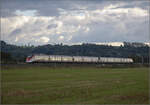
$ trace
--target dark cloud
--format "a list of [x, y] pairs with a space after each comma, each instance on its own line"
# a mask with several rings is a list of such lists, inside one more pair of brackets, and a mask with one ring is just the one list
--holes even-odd
[[[2, 0], [1, 4], [2, 8], [1, 7], [2, 11], [2, 16], [13, 16], [16, 14], [12, 14], [17, 10], [22, 10], [20, 11], [31, 10], [37, 10], [39, 14], [39, 15], [44, 16], [57, 16], [58, 14], [57, 8], [59, 7], [60, 8], [65, 8], [67, 6], [66, 3], [65, 3], [60, 0], [58, 1], [59, 0], [54, 1], [56, 0]], [[7, 15], [6, 13], [7, 10]]]
[[57, 24], [50, 24], [52, 25], [48, 25], [47, 28], [48, 29], [56, 28], [57, 26]]
[[59, 13], [58, 8], [69, 9], [71, 10], [76, 9], [83, 9], [84, 6], [88, 8], [86, 9], [92, 10], [96, 8], [102, 9], [105, 6], [109, 4], [114, 4], [119, 3], [117, 4], [123, 3], [127, 3], [124, 5], [117, 8], [128, 8], [135, 7], [135, 6], [144, 8], [149, 6], [149, 1], [132, 1], [118, 0], [120, 1], [111, 0], [107, 1], [103, 0], [1, 0], [1, 16], [4, 17], [11, 16], [15, 16], [15, 14], [14, 14], [16, 10], [22, 10], [20, 11], [31, 10], [37, 10], [38, 14], [36, 15], [47, 16], [59, 16]]

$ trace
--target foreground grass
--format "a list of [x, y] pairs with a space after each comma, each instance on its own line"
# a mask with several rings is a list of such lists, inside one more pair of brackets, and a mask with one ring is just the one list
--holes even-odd
[[2, 103], [9, 104], [77, 104], [75, 103], [82, 104], [148, 104], [148, 98], [149, 100], [148, 93], [148, 68], [107, 68], [85, 67], [43, 67], [45, 66], [40, 67], [36, 67], [13, 67], [3, 68], [2, 73]]

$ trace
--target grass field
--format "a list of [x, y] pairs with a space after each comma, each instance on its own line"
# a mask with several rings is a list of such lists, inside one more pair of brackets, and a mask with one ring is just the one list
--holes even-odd
[[149, 94], [148, 76], [148, 72], [149, 72], [148, 68], [109, 68], [87, 67], [58, 67], [36, 66], [20, 66], [19, 67], [15, 66], [11, 67], [12, 66], [2, 68], [2, 85], [2, 103], [5, 104], [78, 104], [134, 104], [148, 104]]

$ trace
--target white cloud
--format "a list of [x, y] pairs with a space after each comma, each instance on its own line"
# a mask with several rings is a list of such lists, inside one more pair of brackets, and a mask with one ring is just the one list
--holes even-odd
[[[120, 35], [124, 35], [126, 34], [128, 35], [132, 33], [134, 34], [134, 33], [139, 30], [136, 30], [143, 27], [139, 26], [140, 25], [145, 25], [144, 22], [149, 20], [145, 20], [148, 15], [149, 15], [148, 10], [143, 9], [138, 7], [131, 8], [124, 8], [118, 7], [125, 4], [112, 4], [104, 6], [104, 8], [94, 8], [90, 11], [87, 6], [81, 9], [81, 6], [74, 5], [74, 6], [79, 9], [66, 9], [60, 8], [56, 9], [59, 11], [59, 16], [38, 16], [34, 15], [36, 11], [28, 12], [17, 12], [15, 13], [19, 15], [18, 16], [10, 17], [2, 17], [1, 20], [1, 26], [2, 39], [5, 40], [10, 41], [13, 43], [19, 43], [23, 42], [25, 43], [34, 42], [32, 43], [37, 42], [36, 44], [50, 43], [62, 41], [65, 43], [71, 43], [74, 39], [77, 36], [80, 41], [84, 41], [84, 39], [89, 38], [88, 40], [91, 40], [95, 37], [91, 36], [97, 34], [95, 33], [100, 33], [96, 35], [102, 35], [100, 36], [103, 37], [104, 32], [108, 33], [107, 37], [117, 38], [118, 37], [123, 37]], [[134, 27], [128, 28], [129, 24], [135, 25], [136, 27]]]
[[15, 42], [19, 41], [18, 40], [18, 37], [16, 37]]
[[85, 30], [85, 32], [91, 31], [90, 30], [90, 28], [88, 26]]
[[49, 39], [48, 37], [41, 37], [40, 40], [41, 42], [46, 43], [50, 40]]
[[59, 36], [59, 40], [63, 40], [64, 38], [64, 36]]

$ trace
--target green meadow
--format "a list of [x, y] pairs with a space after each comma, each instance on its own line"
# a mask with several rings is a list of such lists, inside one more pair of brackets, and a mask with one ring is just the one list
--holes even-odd
[[148, 80], [149, 68], [140, 67], [138, 68], [110, 68], [92, 67], [86, 66], [82, 67], [76, 66], [60, 67], [42, 66], [32, 65], [28, 66], [8, 66], [2, 67], [1, 74], [1, 95], [2, 104], [149, 104], [149, 87]]

